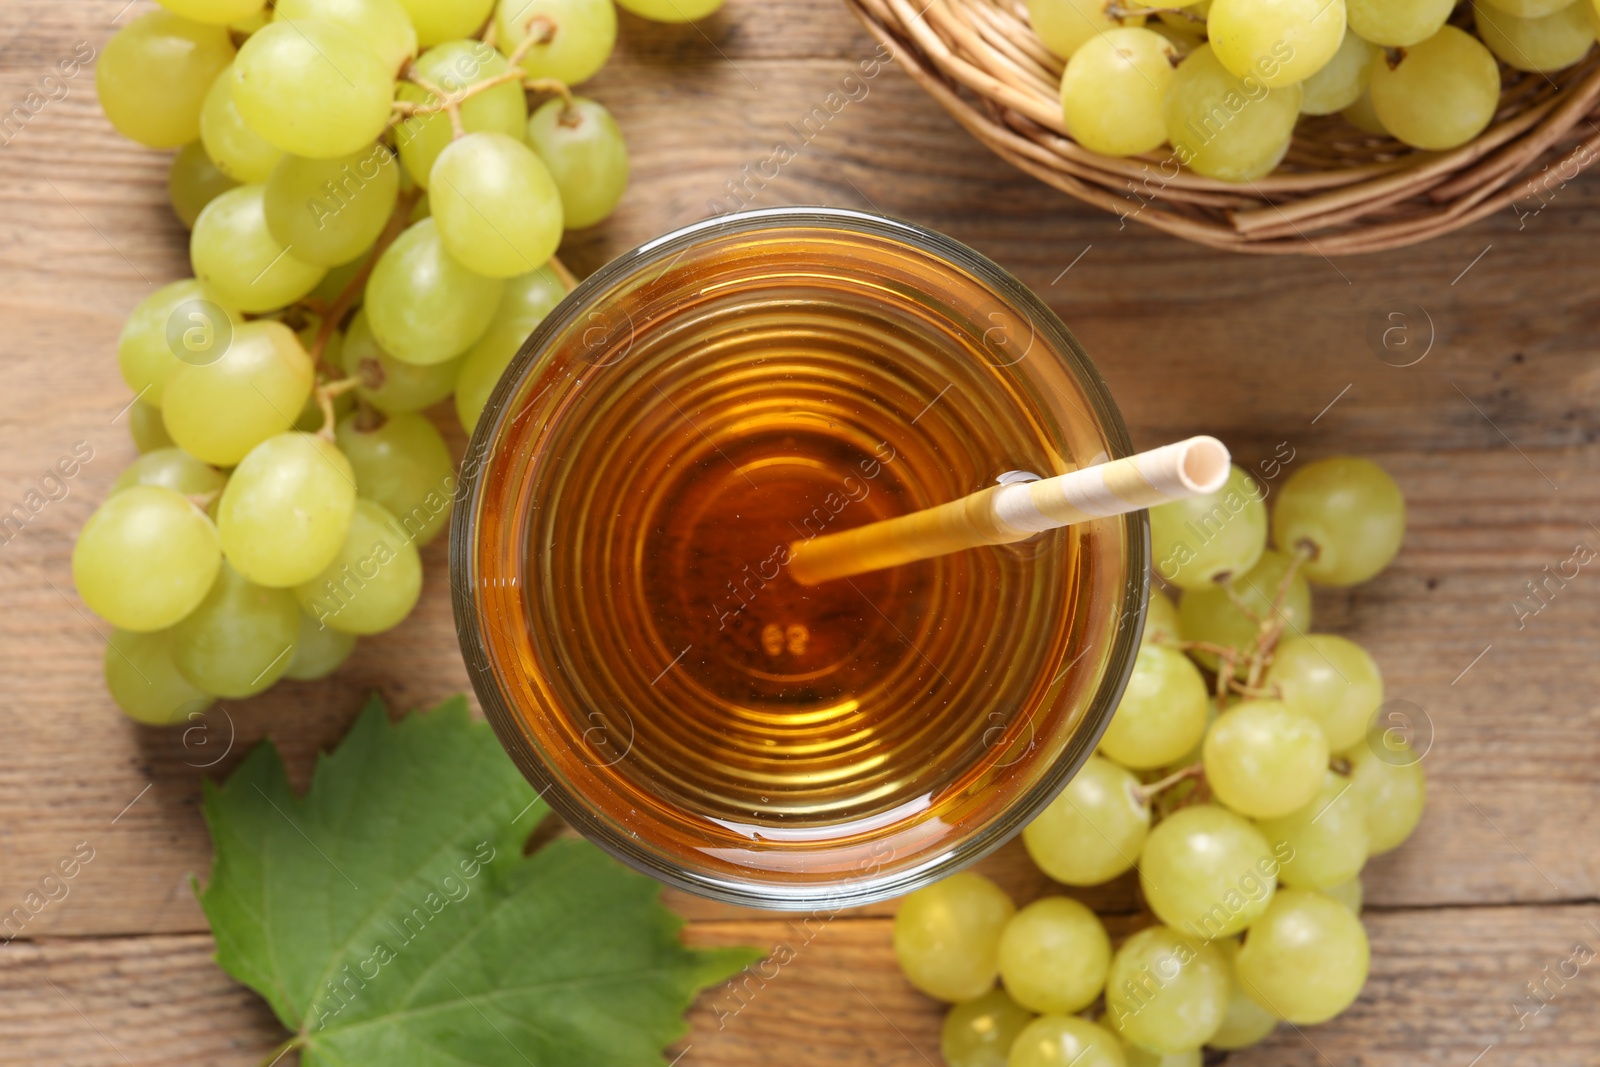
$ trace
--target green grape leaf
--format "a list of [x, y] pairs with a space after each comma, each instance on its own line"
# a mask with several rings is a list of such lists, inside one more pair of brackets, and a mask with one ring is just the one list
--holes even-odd
[[204, 811], [216, 847], [211, 879], [199, 895], [225, 971], [263, 996], [289, 1031], [306, 1067], [456, 1067], [461, 1064], [554, 1067], [662, 1065], [662, 1049], [685, 1032], [684, 1013], [697, 991], [725, 979], [762, 955], [752, 949], [690, 950], [678, 939], [682, 920], [659, 903], [660, 885], [623, 867], [587, 842], [559, 839], [524, 857], [524, 842], [548, 810], [505, 755], [486, 723], [472, 721], [462, 698], [391, 724], [381, 701], [373, 698], [337, 750], [320, 757], [306, 796], [295, 796], [273, 743], [258, 744], [222, 786], [206, 782]]

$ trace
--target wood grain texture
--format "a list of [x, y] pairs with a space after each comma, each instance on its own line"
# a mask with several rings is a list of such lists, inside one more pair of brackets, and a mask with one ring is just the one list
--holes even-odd
[[[1286, 441], [1299, 462], [1341, 451], [1371, 455], [1400, 480], [1412, 509], [1404, 553], [1378, 582], [1317, 598], [1317, 627], [1357, 636], [1379, 659], [1391, 696], [1416, 702], [1432, 723], [1429, 814], [1413, 841], [1367, 869], [1376, 976], [1357, 1013], [1305, 1041], [1286, 1038], [1240, 1063], [1466, 1064], [1492, 1040], [1489, 1065], [1594, 1063], [1594, 975], [1519, 1032], [1507, 1004], [1545, 962], [1558, 963], [1595, 914], [1600, 834], [1600, 703], [1593, 686], [1600, 635], [1600, 577], [1585, 569], [1520, 628], [1511, 603], [1580, 542], [1600, 549], [1600, 365], [1594, 358], [1600, 187], [1583, 175], [1536, 216], [1499, 215], [1442, 241], [1382, 257], [1266, 263], [1192, 247], [1081, 206], [997, 164], [890, 63], [864, 76], [873, 44], [835, 0], [736, 0], [703, 27], [659, 28], [625, 15], [616, 59], [584, 90], [612, 107], [630, 137], [635, 184], [613, 220], [567, 239], [561, 255], [581, 275], [645, 239], [741, 202], [870, 207], [945, 231], [991, 257], [1043, 294], [1099, 363], [1141, 447], [1197, 432], [1217, 433], [1251, 466]], [[336, 743], [368, 691], [406, 709], [467, 689], [451, 621], [442, 543], [426, 550], [427, 584], [419, 611], [396, 631], [365, 643], [335, 678], [228, 705], [188, 732], [137, 728], [115, 712], [98, 679], [104, 629], [72, 591], [69, 560], [74, 535], [133, 453], [122, 412], [129, 395], [114, 366], [115, 339], [128, 310], [155, 286], [188, 273], [185, 236], [164, 205], [167, 157], [121, 141], [102, 120], [86, 70], [0, 150], [0, 512], [25, 499], [54, 461], [83, 441], [95, 457], [0, 550], [0, 662], [11, 689], [0, 781], [0, 912], [14, 906], [80, 841], [97, 850], [64, 899], [42, 910], [4, 951], [0, 1063], [123, 1063], [84, 1015], [137, 1062], [256, 1063], [272, 1045], [269, 1013], [214, 968], [187, 876], [206, 873], [210, 848], [199, 813], [199, 780], [226, 773], [254, 740], [272, 735], [302, 786], [315, 753]], [[922, 1063], [895, 1028], [936, 1063], [935, 1013], [892, 972], [883, 906], [844, 915], [722, 1032], [711, 999], [700, 1010], [686, 1063]], [[22, 102], [79, 40], [98, 48], [145, 3], [123, 12], [123, 0], [14, 0], [0, 11], [0, 115]], [[702, 938], [778, 943], [790, 921], [670, 895]], [[1014, 844], [983, 863], [1021, 901], [1051, 889]], [[1127, 879], [1084, 895], [1102, 910], [1131, 916], [1140, 906]], [[781, 141], [796, 155], [771, 182], [748, 177]]]

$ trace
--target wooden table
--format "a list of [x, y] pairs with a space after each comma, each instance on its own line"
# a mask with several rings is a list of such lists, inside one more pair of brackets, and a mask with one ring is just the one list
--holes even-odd
[[[873, 45], [833, 0], [737, 0], [703, 27], [658, 27], [625, 16], [615, 60], [587, 90], [613, 108], [630, 137], [635, 184], [612, 221], [568, 240], [562, 255], [581, 275], [644, 239], [707, 215], [742, 182], [755, 204], [820, 203], [876, 209], [940, 229], [991, 256], [1045, 296], [1101, 365], [1141, 447], [1199, 431], [1217, 433], [1251, 466], [1285, 443], [1299, 462], [1341, 451], [1371, 456], [1392, 471], [1408, 495], [1411, 523], [1402, 555], [1378, 582], [1317, 599], [1318, 627], [1355, 635], [1378, 657], [1392, 697], [1413, 701], [1432, 724], [1429, 813], [1415, 838], [1366, 870], [1373, 975], [1359, 1004], [1333, 1024], [1280, 1034], [1233, 1065], [1576, 1067], [1600, 1062], [1600, 909], [1597, 899], [1600, 783], [1600, 562], [1591, 563], [1519, 622], [1514, 605], [1582, 544], [1600, 550], [1599, 182], [1583, 175], [1534, 216], [1499, 215], [1448, 239], [1380, 258], [1263, 260], [1202, 250], [1087, 209], [999, 165], [889, 63], [874, 77], [847, 81]], [[428, 584], [418, 612], [323, 684], [288, 684], [236, 705], [204, 735], [137, 728], [116, 713], [99, 680], [103, 630], [74, 594], [68, 561], [75, 533], [133, 454], [113, 347], [124, 316], [152, 287], [188, 274], [185, 234], [165, 207], [166, 157], [121, 140], [102, 119], [86, 69], [0, 150], [0, 512], [23, 500], [79, 441], [94, 458], [0, 550], [0, 654], [9, 703], [0, 761], [0, 912], [14, 906], [80, 841], [95, 849], [92, 863], [0, 953], [0, 1064], [254, 1064], [281, 1039], [268, 1008], [211, 963], [212, 943], [186, 880], [209, 869], [210, 847], [198, 810], [202, 776], [224, 773], [259, 736], [275, 736], [300, 784], [372, 689], [406, 708], [467, 688], [446, 597], [444, 542], [427, 550]], [[842, 914], [810, 939], [790, 921], [673, 896], [699, 942], [789, 943], [797, 955], [774, 979], [703, 998], [678, 1063], [689, 1065], [936, 1064], [939, 1010], [900, 979], [890, 954], [888, 906]], [[79, 40], [97, 49], [134, 14], [119, 0], [11, 0], [0, 17], [0, 109], [18, 106]], [[1048, 889], [1017, 847], [983, 864], [1022, 900]], [[1414, 366], [1369, 342], [1404, 312]], [[1138, 905], [1126, 881], [1086, 895], [1105, 911], [1129, 913]], [[745, 182], [780, 140], [796, 150], [776, 178]]]

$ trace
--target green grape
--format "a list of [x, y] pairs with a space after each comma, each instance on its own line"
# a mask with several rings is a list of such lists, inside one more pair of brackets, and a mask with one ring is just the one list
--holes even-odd
[[995, 989], [974, 1000], [955, 1005], [947, 1013], [941, 1030], [940, 1051], [946, 1067], [1007, 1067], [1008, 1053], [1016, 1037], [1035, 1018], [1031, 1013], [1017, 1005], [1003, 990]]
[[330, 304], [337, 300], [347, 287], [361, 271], [372, 250], [368, 248], [349, 262], [330, 268], [324, 278], [310, 295]]
[[273, 239], [306, 263], [329, 267], [356, 261], [375, 243], [394, 211], [399, 190], [399, 166], [387, 148], [381, 145], [369, 145], [355, 153], [331, 159], [309, 159], [293, 156], [284, 157], [267, 180], [262, 198], [266, 225]]
[[1326, 737], [1314, 721], [1292, 711], [1279, 701], [1250, 699], [1223, 712], [1209, 730], [1202, 750], [1206, 779], [1218, 800], [1237, 812], [1255, 818], [1271, 818], [1286, 815], [1310, 802], [1321, 784], [1330, 754]]
[[295, 587], [294, 592], [303, 610], [318, 623], [349, 634], [371, 635], [393, 628], [408, 616], [419, 600], [422, 582], [422, 566], [416, 545], [390, 512], [372, 500], [357, 499], [353, 519], [343, 545], [320, 573]]
[[1311, 718], [1321, 726], [1333, 751], [1342, 751], [1357, 744], [1364, 737], [1370, 720], [1385, 697], [1382, 678], [1375, 662], [1358, 644], [1336, 635], [1314, 634], [1284, 638], [1276, 647], [1272, 664], [1265, 675], [1264, 686], [1277, 689], [1282, 700], [1291, 710]]
[[424, 365], [443, 363], [461, 355], [488, 330], [503, 292], [503, 282], [472, 273], [447, 252], [431, 217], [410, 227], [381, 255], [367, 285], [365, 309], [372, 335], [384, 350], [402, 362]]
[[469, 433], [474, 430], [491, 394], [508, 366], [527, 340], [528, 332], [517, 328], [493, 328], [471, 348], [463, 359], [455, 389], [455, 406], [462, 425]]
[[186, 228], [191, 229], [205, 206], [218, 196], [240, 184], [222, 172], [207, 155], [202, 144], [197, 141], [186, 145], [175, 155], [169, 171], [168, 186], [169, 199], [175, 213]]
[[[1351, 766], [1352, 791], [1362, 800], [1366, 814], [1370, 853], [1375, 856], [1392, 850], [1408, 838], [1420, 820], [1426, 801], [1426, 778], [1420, 760], [1405, 740], [1384, 736], [1341, 753]], [[1375, 746], [1383, 747], [1381, 755]]]
[[1108, 29], [1080, 45], [1068, 60], [1059, 86], [1065, 127], [1072, 138], [1091, 151], [1114, 156], [1133, 155], [1153, 150], [1168, 139], [1162, 110], [1166, 92], [1174, 77], [1173, 60], [1176, 53], [1171, 44], [1155, 31], [1132, 26]]
[[1266, 543], [1267, 517], [1263, 490], [1248, 473], [1234, 465], [1224, 486], [1216, 492], [1154, 507], [1149, 510], [1153, 561], [1160, 578], [1185, 590], [1206, 589], [1248, 571], [1260, 557]]
[[1521, 18], [1507, 14], [1481, 0], [1475, 0], [1474, 15], [1478, 35], [1494, 55], [1514, 69], [1535, 72], [1551, 72], [1571, 66], [1585, 56], [1596, 39], [1592, 20], [1593, 5], [1575, 2], [1552, 14], [1533, 18]]
[[416, 414], [400, 414], [384, 417], [373, 426], [358, 412], [340, 419], [335, 440], [355, 471], [358, 494], [383, 506], [420, 548], [448, 527], [455, 484], [455, 469], [447, 445], [437, 429], [425, 418]]
[[1239, 816], [1214, 805], [1202, 804], [1181, 808], [1156, 825], [1149, 835], [1140, 862], [1140, 884], [1151, 908], [1162, 923], [1205, 941], [1238, 933], [1261, 915], [1273, 895], [1278, 864], [1268, 841], [1257, 828]]
[[283, 676], [293, 658], [301, 614], [292, 594], [287, 590], [266, 588], [246, 581], [231, 565], [224, 563], [212, 588], [200, 605], [172, 630], [174, 662], [183, 675], [199, 688], [223, 698], [240, 699], [263, 692]]
[[1467, 32], [1446, 24], [1432, 37], [1406, 49], [1397, 59], [1374, 63], [1369, 87], [1374, 110], [1385, 128], [1398, 140], [1419, 149], [1442, 150], [1453, 148], [1472, 140], [1488, 126], [1499, 105], [1501, 83], [1498, 65], [1489, 50]]
[[1537, 18], [1547, 16], [1572, 5], [1576, 0], [1491, 0], [1494, 7], [1508, 14], [1521, 18]]
[[[138, 304], [121, 330], [118, 342], [118, 365], [124, 379], [143, 402], [159, 406], [168, 380], [186, 365], [218, 359], [218, 349], [230, 344], [235, 329], [243, 323], [240, 316], [214, 303], [197, 279], [187, 279], [163, 286]], [[226, 324], [212, 321], [219, 313], [229, 318]]]
[[1147, 839], [1151, 818], [1148, 804], [1140, 798], [1139, 782], [1130, 772], [1101, 757], [1092, 755], [1064, 790], [1022, 833], [1024, 846], [1038, 867], [1053, 879], [1067, 885], [1087, 886], [1103, 883], [1133, 867]]
[[1361, 97], [1369, 81], [1371, 65], [1379, 50], [1347, 28], [1337, 52], [1322, 68], [1305, 80], [1302, 86], [1301, 114], [1327, 115], [1351, 106]]
[[1405, 503], [1399, 487], [1381, 467], [1365, 459], [1345, 456], [1315, 461], [1295, 473], [1284, 485], [1272, 518], [1273, 543], [1283, 552], [1306, 554], [1300, 573], [1319, 585], [1348, 586], [1369, 580], [1383, 570], [1399, 551], [1405, 528]]
[[275, 4], [276, 17], [281, 20], [322, 19], [338, 24], [351, 31], [371, 48], [388, 72], [397, 73], [417, 54], [419, 41], [417, 32], [400, 0], [278, 0]]
[[527, 128], [528, 143], [544, 163], [559, 191], [565, 229], [579, 229], [594, 225], [609, 216], [620, 201], [628, 185], [629, 159], [622, 131], [610, 113], [600, 104], [585, 97], [575, 97], [570, 109], [559, 97], [546, 102], [531, 114]]
[[177, 448], [163, 448], [144, 454], [122, 472], [112, 485], [108, 496], [139, 485], [164, 487], [185, 496], [203, 496], [219, 491], [228, 479], [221, 472]]
[[1245, 992], [1275, 1015], [1297, 1025], [1321, 1023], [1344, 1011], [1358, 996], [1367, 976], [1370, 958], [1368, 940], [1361, 923], [1344, 905], [1317, 892], [1286, 888], [1278, 893], [1263, 917], [1252, 926], [1235, 960], [1235, 973]]
[[104, 658], [104, 673], [109, 694], [125, 714], [136, 721], [149, 726], [167, 726], [180, 724], [205, 711], [214, 701], [179, 672], [172, 658], [171, 631], [144, 633], [116, 630], [109, 639]]
[[136, 400], [129, 408], [129, 421], [130, 435], [137, 449], [143, 454], [160, 449], [174, 447], [175, 443], [167, 432], [164, 423], [161, 409], [157, 406]]
[[239, 326], [229, 347], [214, 363], [182, 366], [168, 381], [163, 394], [162, 411], [164, 424], [174, 442], [195, 457], [218, 467], [233, 467], [261, 442], [288, 429], [313, 389], [313, 366], [303, 347], [288, 326], [269, 320], [257, 320]]
[[[1281, 605], [1273, 606], [1293, 561], [1283, 553], [1267, 550], [1249, 570], [1223, 587], [1186, 591], [1179, 601], [1180, 631], [1184, 639], [1235, 649], [1236, 674], [1244, 675], [1262, 629], [1262, 623], [1275, 618], [1281, 622], [1284, 634], [1298, 635], [1311, 626], [1311, 591], [1302, 570], [1295, 571]], [[1197, 650], [1194, 654], [1209, 670], [1219, 670], [1220, 656], [1208, 650]]]
[[229, 28], [237, 35], [246, 37], [265, 27], [273, 19], [271, 10], [264, 9], [246, 18], [229, 22]]
[[1142, 643], [1150, 643], [1166, 646], [1175, 646], [1179, 639], [1179, 617], [1177, 607], [1168, 596], [1159, 590], [1152, 589], [1149, 596], [1145, 621], [1141, 639]]
[[[1203, 45], [1205, 40], [1198, 32], [1204, 23], [1189, 23], [1193, 30], [1181, 25], [1170, 25], [1165, 21], [1147, 22], [1147, 28], [1161, 36], [1173, 48], [1175, 57], [1180, 59]], [[1181, 20], [1184, 16], [1162, 11], [1157, 18], [1161, 20], [1171, 18], [1175, 21]], [[1163, 139], [1165, 135], [1163, 122]]]
[[322, 18], [292, 20], [278, 19], [251, 36], [241, 49], [233, 71], [233, 99], [245, 121], [261, 136], [287, 153], [310, 158], [332, 158], [348, 155], [375, 141], [389, 125], [394, 94], [394, 73], [363, 39], [344, 25]]
[[243, 458], [230, 477], [219, 506], [218, 526], [226, 558], [245, 578], [259, 585], [277, 588], [301, 584], [322, 572], [339, 553], [351, 528], [357, 492], [353, 467], [333, 443], [315, 434], [285, 432], [264, 441]]
[[1341, 111], [1341, 116], [1348, 122], [1363, 132], [1379, 136], [1390, 136], [1377, 115], [1372, 103], [1370, 92], [1370, 68], [1368, 69], [1369, 85], [1353, 104]]
[[187, 20], [162, 9], [145, 13], [117, 32], [106, 45], [95, 70], [96, 90], [107, 119], [124, 136], [150, 148], [178, 148], [200, 138], [200, 113], [207, 92], [218, 75], [233, 61], [235, 51], [226, 27]]
[[1358, 875], [1368, 856], [1369, 841], [1363, 797], [1354, 787], [1351, 779], [1327, 770], [1317, 792], [1309, 803], [1286, 816], [1260, 820], [1259, 829], [1281, 854], [1286, 854], [1278, 877], [1284, 885], [1304, 889], [1322, 889], [1345, 882]]
[[1456, 0], [1346, 0], [1347, 21], [1351, 31], [1372, 44], [1383, 47], [1408, 47], [1432, 37], [1443, 25], [1456, 5]]
[[[454, 97], [475, 84], [506, 74], [510, 67], [506, 56], [480, 41], [460, 40], [430, 48], [415, 61], [416, 76]], [[442, 111], [428, 114], [407, 116], [395, 127], [394, 136], [406, 171], [417, 186], [426, 189], [437, 157], [453, 142], [453, 129], [448, 115]], [[498, 132], [519, 140], [525, 136], [528, 116], [525, 93], [520, 85], [509, 81], [479, 93], [459, 104], [460, 117], [466, 133]], [[420, 106], [432, 106], [440, 102], [432, 93], [409, 81], [400, 84], [398, 100]]]
[[[678, 23], [698, 20], [707, 17], [721, 8], [726, 0], [618, 0], [618, 6], [644, 18], [667, 23]], [[514, 4], [517, 0], [506, 0]]]
[[1216, 1032], [1225, 1014], [1230, 990], [1226, 958], [1212, 945], [1161, 925], [1137, 932], [1118, 948], [1109, 970], [1106, 992], [1106, 1020], [1128, 1041], [1157, 1052], [1176, 1053], [1200, 1047]]
[[1098, 751], [1126, 768], [1145, 769], [1168, 765], [1200, 741], [1206, 726], [1207, 687], [1202, 675], [1186, 655], [1174, 649], [1147, 644], [1140, 646], [1129, 681], [1113, 717], [1101, 739]]
[[972, 872], [961, 872], [905, 896], [893, 922], [893, 941], [897, 962], [913, 986], [936, 999], [952, 1002], [971, 1000], [990, 991], [999, 972], [998, 952], [1002, 931], [1016, 910], [1007, 895], [990, 880]]
[[1082, 44], [1103, 32], [1118, 27], [1141, 27], [1145, 25], [1146, 15], [1114, 16], [1111, 11], [1123, 6], [1112, 0], [1027, 0], [1029, 20], [1035, 32], [1049, 50], [1064, 59], [1069, 59]]
[[356, 391], [361, 398], [380, 411], [394, 415], [425, 409], [450, 395], [462, 370], [463, 357], [436, 364], [419, 366], [394, 359], [373, 340], [364, 308], [352, 321], [344, 348], [344, 371], [362, 381]]
[[202, 601], [215, 578], [222, 558], [217, 529], [198, 507], [176, 491], [158, 486], [136, 486], [109, 497], [81, 528], [72, 555], [72, 574], [80, 595], [89, 608], [117, 628], [144, 633], [164, 629], [184, 618]]
[[430, 179], [431, 218], [450, 256], [475, 274], [502, 279], [526, 273], [544, 264], [560, 244], [563, 222], [560, 192], [544, 163], [525, 143], [501, 134], [487, 132], [468, 135], [452, 143], [439, 156]]
[[1276, 1029], [1279, 1018], [1252, 999], [1239, 984], [1234, 968], [1239, 946], [1238, 939], [1229, 938], [1215, 943], [1227, 962], [1230, 984], [1230, 997], [1222, 1024], [1206, 1044], [1213, 1048], [1228, 1051], [1242, 1049], [1260, 1043]]
[[400, 0], [424, 47], [442, 42], [473, 36], [488, 20], [494, 0]]
[[1069, 1014], [1083, 1010], [1098, 998], [1104, 987], [1111, 956], [1110, 940], [1102, 924], [1093, 911], [1073, 899], [1058, 896], [1042, 898], [1018, 911], [1004, 927], [998, 951], [1000, 977], [1008, 994], [1019, 1004], [1035, 1012]]
[[1127, 1067], [1121, 1044], [1115, 1035], [1103, 1027], [1076, 1016], [1048, 1015], [1034, 1020], [1016, 1038], [1007, 1061], [1007, 1067]]
[[[533, 33], [539, 42], [529, 49], [520, 65], [532, 78], [553, 79], [572, 85], [585, 81], [603, 67], [614, 47], [617, 31], [616, 8], [607, 0], [499, 0], [496, 21], [501, 41], [507, 49], [516, 49]], [[704, 0], [667, 0], [686, 5]]]
[[1286, 87], [1309, 78], [1322, 69], [1339, 50], [1345, 29], [1345, 0], [1214, 0], [1207, 21], [1207, 35], [1218, 60], [1226, 69], [1241, 79], [1253, 79], [1270, 88]]
[[1203, 1058], [1199, 1048], [1176, 1053], [1159, 1053], [1131, 1043], [1124, 1043], [1123, 1050], [1127, 1067], [1202, 1067]]
[[1287, 153], [1303, 95], [1297, 84], [1272, 89], [1253, 76], [1243, 81], [1224, 67], [1209, 44], [1183, 57], [1165, 100], [1163, 112], [1168, 135], [1178, 162], [1203, 176], [1226, 181], [1247, 182], [1271, 172]]
[[294, 655], [283, 677], [304, 681], [318, 680], [329, 675], [345, 662], [353, 651], [358, 637], [321, 624], [302, 611]]
[[547, 264], [532, 272], [506, 280], [502, 297], [491, 324], [492, 329], [512, 328], [521, 330], [526, 337], [565, 297], [567, 292], [560, 279]]
[[222, 301], [244, 312], [257, 314], [281, 308], [306, 296], [323, 279], [325, 268], [302, 261], [272, 237], [266, 223], [263, 185], [245, 185], [220, 195], [205, 208], [197, 220], [191, 238], [191, 259], [197, 279]]
[[1323, 888], [1320, 892], [1338, 901], [1354, 914], [1359, 916], [1362, 910], [1363, 898], [1363, 886], [1359, 875], [1339, 884]]
[[159, 0], [161, 6], [181, 17], [203, 23], [224, 24], [239, 22], [260, 14], [267, 0]]
[[265, 181], [284, 154], [282, 150], [269, 143], [246, 124], [234, 103], [232, 93], [233, 79], [231, 66], [215, 79], [205, 97], [200, 118], [201, 141], [207, 154], [224, 173], [242, 183], [260, 183]]

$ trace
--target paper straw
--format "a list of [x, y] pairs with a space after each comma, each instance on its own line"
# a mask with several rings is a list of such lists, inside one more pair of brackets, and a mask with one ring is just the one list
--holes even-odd
[[837, 533], [791, 543], [788, 573], [800, 584], [811, 585], [977, 547], [1027, 540], [1038, 532], [1094, 519], [1119, 515], [1220, 489], [1227, 479], [1231, 460], [1227, 448], [1214, 437], [1199, 436], [1139, 454], [1037, 481], [994, 486], [946, 504]]

